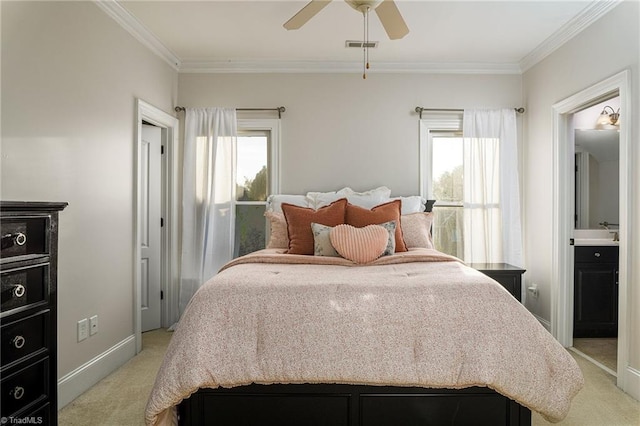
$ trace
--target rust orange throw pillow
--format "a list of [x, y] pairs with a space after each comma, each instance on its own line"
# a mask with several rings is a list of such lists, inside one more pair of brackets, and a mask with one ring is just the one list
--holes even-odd
[[347, 199], [343, 198], [317, 210], [301, 207], [286, 203], [282, 203], [282, 209], [287, 225], [287, 229], [289, 240], [289, 244], [287, 253], [293, 254], [314, 255], [314, 241], [311, 223], [316, 223], [332, 227], [344, 223], [345, 219], [345, 212], [347, 204]]
[[391, 221], [396, 221], [396, 230], [395, 232], [396, 246], [395, 252], [403, 252], [407, 251], [403, 236], [400, 220], [401, 214], [401, 200], [393, 200], [393, 201], [376, 206], [370, 210], [350, 204], [347, 205], [346, 210], [345, 223], [360, 228], [369, 225], [376, 225]]

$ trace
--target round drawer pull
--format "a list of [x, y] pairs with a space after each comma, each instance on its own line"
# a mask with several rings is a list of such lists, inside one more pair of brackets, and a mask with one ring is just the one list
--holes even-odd
[[20, 386], [16, 386], [12, 392], [15, 400], [19, 400], [23, 397], [25, 393], [25, 389], [24, 388]]
[[21, 349], [24, 345], [26, 341], [24, 337], [20, 335], [17, 336], [16, 335], [12, 341], [13, 344], [16, 349]]
[[15, 286], [13, 291], [14, 297], [19, 298], [23, 296], [25, 294], [26, 290], [24, 286], [20, 284], [19, 284]]
[[18, 246], [22, 246], [26, 243], [27, 239], [26, 235], [23, 233], [19, 232], [14, 235], [14, 238], [15, 242]]
[[596, 253], [595, 251], [594, 256], [598, 258], [601, 257], [601, 253], [597, 252]]

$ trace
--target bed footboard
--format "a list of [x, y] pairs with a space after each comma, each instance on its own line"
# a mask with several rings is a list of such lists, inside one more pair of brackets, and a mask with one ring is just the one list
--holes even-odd
[[488, 388], [476, 387], [457, 390], [408, 387], [341, 385], [335, 384], [267, 385], [252, 385], [227, 389], [202, 389], [180, 404], [178, 411], [181, 425], [204, 425], [241, 426], [245, 425], [276, 426], [348, 426], [475, 425], [490, 425], [531, 426], [531, 411], [516, 402]]

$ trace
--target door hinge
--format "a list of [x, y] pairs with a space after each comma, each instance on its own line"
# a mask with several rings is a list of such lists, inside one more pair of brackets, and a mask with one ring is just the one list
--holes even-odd
[[164, 227], [164, 220], [162, 217], [160, 221], [160, 226], [163, 227]]
[[164, 145], [161, 145], [161, 155], [164, 154], [165, 148], [164, 150]]
[[160, 295], [161, 296], [161, 300], [165, 299], [164, 298], [164, 295], [162, 289]]

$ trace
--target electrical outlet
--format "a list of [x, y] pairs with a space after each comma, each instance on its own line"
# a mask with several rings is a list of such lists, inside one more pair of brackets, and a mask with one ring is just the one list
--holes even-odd
[[95, 315], [89, 318], [89, 329], [90, 335], [93, 335], [97, 333], [98, 331], [98, 317], [99, 316]]
[[78, 320], [77, 326], [78, 338], [78, 342], [85, 340], [88, 336], [88, 321], [86, 318], [79, 321]]

